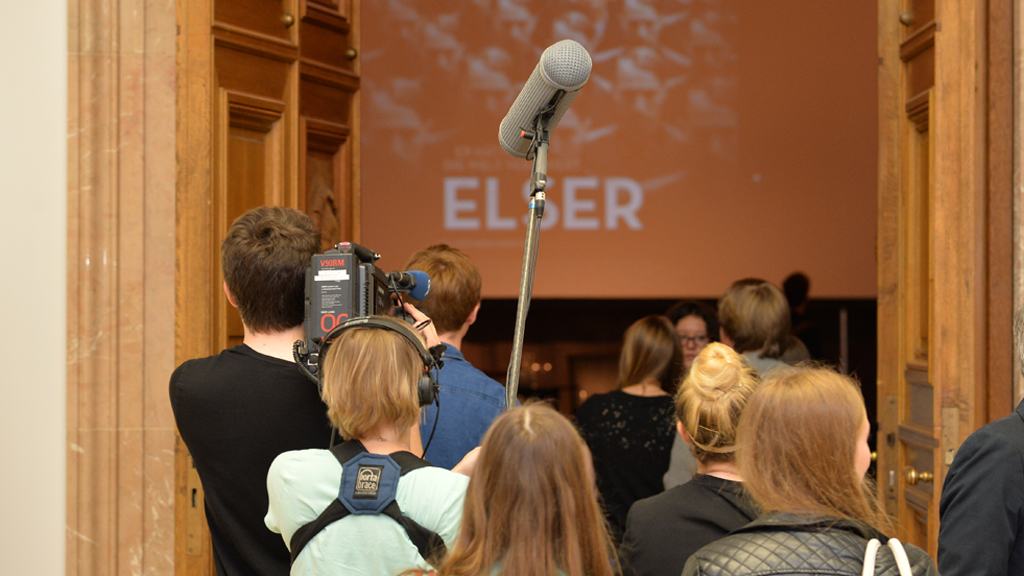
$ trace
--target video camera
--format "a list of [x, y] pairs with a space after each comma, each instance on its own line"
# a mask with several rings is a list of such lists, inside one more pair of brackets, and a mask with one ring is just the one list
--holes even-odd
[[305, 280], [305, 339], [295, 343], [293, 353], [300, 370], [309, 378], [319, 384], [318, 363], [324, 336], [347, 319], [377, 315], [391, 315], [394, 304], [392, 294], [408, 293], [415, 300], [424, 300], [430, 292], [430, 280], [426, 273], [418, 271], [385, 273], [374, 264], [381, 257], [372, 250], [352, 242], [340, 242], [334, 248], [312, 256]]

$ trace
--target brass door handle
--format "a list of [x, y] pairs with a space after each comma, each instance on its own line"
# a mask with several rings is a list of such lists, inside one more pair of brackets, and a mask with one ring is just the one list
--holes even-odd
[[288, 13], [284, 13], [281, 18], [282, 22], [286, 28], [290, 28], [295, 22], [295, 18], [292, 14]]
[[899, 19], [900, 23], [906, 26], [910, 26], [913, 22], [913, 12], [909, 11], [905, 11], [900, 14]]
[[934, 478], [933, 472], [919, 472], [915, 469], [911, 467], [905, 472], [905, 476], [907, 484], [912, 486], [917, 484], [920, 482], [932, 482]]
[[346, 49], [345, 55], [348, 60], [353, 61], [357, 58], [358, 52], [354, 47], [350, 47]]

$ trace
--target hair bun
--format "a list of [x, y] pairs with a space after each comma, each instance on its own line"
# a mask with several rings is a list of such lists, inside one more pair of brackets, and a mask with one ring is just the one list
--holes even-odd
[[760, 380], [756, 372], [743, 357], [724, 344], [711, 343], [698, 355], [682, 385], [676, 399], [677, 417], [691, 438], [695, 455], [699, 461], [730, 459], [740, 414], [748, 398]]
[[704, 400], [717, 400], [726, 394], [745, 386], [744, 373], [751, 369], [743, 358], [727, 346], [719, 343], [712, 343], [696, 358], [691, 369], [692, 380], [691, 384], [699, 397]]

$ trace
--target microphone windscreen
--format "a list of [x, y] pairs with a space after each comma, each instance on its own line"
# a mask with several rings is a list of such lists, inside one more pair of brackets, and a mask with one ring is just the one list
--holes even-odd
[[592, 60], [590, 54], [582, 45], [575, 41], [566, 39], [558, 42], [546, 49], [542, 54], [538, 67], [546, 82], [558, 89], [569, 91], [577, 91], [585, 85], [589, 78], [592, 68]]
[[534, 120], [545, 108], [559, 90], [567, 92], [557, 105], [547, 126], [549, 132], [554, 129], [571, 104], [579, 90], [588, 81], [592, 68], [592, 58], [583, 46], [571, 39], [558, 42], [546, 49], [537, 65], [499, 127], [499, 141], [503, 149], [513, 157], [526, 158], [532, 141], [521, 137], [523, 130], [532, 130]]
[[415, 270], [405, 272], [414, 278], [416, 282], [415, 286], [410, 289], [409, 294], [411, 298], [420, 301], [426, 299], [430, 291], [430, 277], [426, 272]]

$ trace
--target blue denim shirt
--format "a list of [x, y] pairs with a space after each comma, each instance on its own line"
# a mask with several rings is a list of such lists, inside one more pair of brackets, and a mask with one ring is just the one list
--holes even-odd
[[[479, 445], [485, 433], [494, 419], [505, 411], [505, 387], [470, 364], [455, 346], [449, 345], [444, 358], [444, 365], [439, 374], [440, 420], [424, 458], [435, 465], [450, 470], [471, 450]], [[424, 409], [424, 417], [420, 429], [422, 442], [426, 445], [438, 414], [436, 405], [432, 404]]]

